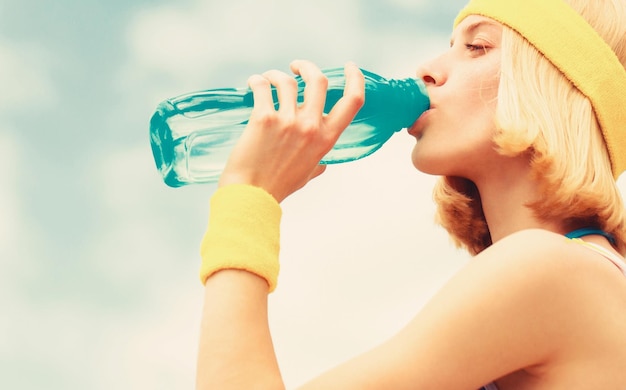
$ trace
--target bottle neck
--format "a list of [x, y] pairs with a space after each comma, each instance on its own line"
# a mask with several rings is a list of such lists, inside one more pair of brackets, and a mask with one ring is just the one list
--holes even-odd
[[405, 128], [410, 126], [416, 121], [419, 116], [430, 108], [430, 101], [426, 87], [424, 83], [421, 79], [409, 78], [404, 79], [392, 79], [388, 80], [390, 86], [393, 92], [392, 98], [393, 102], [398, 108], [397, 112], [401, 113], [398, 119], [401, 126]]

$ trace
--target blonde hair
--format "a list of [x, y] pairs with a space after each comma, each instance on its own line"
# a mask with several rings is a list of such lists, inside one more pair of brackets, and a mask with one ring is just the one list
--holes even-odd
[[[564, 75], [518, 33], [504, 25], [501, 46], [502, 50], [501, 73], [495, 119], [498, 129], [493, 141], [501, 154], [511, 156], [527, 153], [531, 154], [531, 168], [539, 187], [539, 197], [526, 205], [542, 220], [562, 219], [570, 226], [580, 225], [597, 227], [615, 236], [616, 248], [623, 254], [626, 250], [626, 214], [620, 194], [611, 171], [611, 165], [604, 140], [590, 101], [566, 79]], [[470, 180], [456, 177], [443, 177], [435, 187], [434, 198], [438, 205], [437, 220], [447, 230], [457, 245], [465, 248], [472, 254], [478, 254], [492, 243], [477, 188]], [[565, 0], [580, 13], [613, 49], [626, 68], [626, 3], [622, 0]]]

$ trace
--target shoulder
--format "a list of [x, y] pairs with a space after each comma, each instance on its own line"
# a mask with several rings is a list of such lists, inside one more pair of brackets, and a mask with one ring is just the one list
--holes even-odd
[[611, 276], [621, 276], [614, 272], [613, 265], [594, 252], [559, 234], [539, 229], [518, 231], [502, 239], [475, 257], [468, 265], [466, 271], [484, 282], [488, 279], [493, 286], [498, 286], [529, 300], [536, 299], [542, 300], [549, 296], [552, 302], [562, 308], [568, 306], [558, 300], [559, 294], [564, 294], [564, 300], [571, 302], [572, 294], [588, 294], [593, 287], [598, 285], [598, 281]]
[[[591, 312], [602, 305], [597, 304], [597, 294], [587, 294], [594, 299], [584, 299], [579, 287], [590, 273], [581, 265], [579, 270], [572, 271], [570, 263], [584, 263], [586, 253], [562, 236], [541, 230], [530, 230], [516, 233], [498, 242], [470, 261], [441, 288], [406, 327], [384, 344], [340, 367], [309, 388], [376, 388], [404, 387], [421, 388], [477, 388], [495, 378], [500, 378], [511, 372], [530, 368], [545, 372], [569, 357], [589, 354], [599, 344], [606, 346], [593, 333], [603, 335], [596, 329], [605, 329], [601, 324], [606, 315], [594, 316]], [[328, 386], [330, 382], [344, 384], [336, 387]], [[460, 371], [464, 375], [449, 375]], [[359, 374], [363, 372], [368, 372], [367, 377]]]
[[[508, 259], [513, 261], [522, 259], [531, 260], [537, 257], [552, 257], [562, 254], [570, 240], [563, 236], [546, 230], [538, 229], [528, 229], [516, 232], [505, 237], [501, 240], [495, 243], [484, 251], [489, 256], [496, 255], [506, 260]], [[488, 257], [480, 255], [476, 257]]]
[[481, 279], [489, 279], [492, 284], [502, 280], [508, 284], [518, 280], [527, 284], [542, 276], [546, 278], [557, 278], [561, 276], [559, 271], [563, 271], [567, 264], [567, 260], [576, 252], [574, 247], [566, 237], [544, 230], [534, 229], [520, 231], [512, 234], [495, 243], [473, 258], [461, 273], [468, 273], [470, 277], [475, 276]]
[[515, 358], [510, 361], [509, 369], [516, 369], [544, 361], [563, 343], [563, 335], [568, 322], [575, 315], [576, 303], [571, 301], [572, 295], [579, 295], [576, 285], [569, 276], [568, 261], [579, 249], [571, 245], [565, 237], [543, 230], [525, 230], [510, 235], [491, 246], [472, 259], [445, 285], [424, 310], [423, 315], [434, 319], [439, 315], [440, 322], [452, 322], [457, 327], [472, 334], [480, 343], [484, 352], [487, 344], [495, 347], [485, 357], [503, 350], [511, 352]]
[[[606, 364], [615, 364], [618, 358], [623, 362], [626, 343], [622, 327], [626, 320], [626, 279], [621, 271], [611, 262], [602, 255], [561, 235], [541, 230], [528, 230], [516, 233], [502, 240], [475, 258], [468, 268], [475, 268], [474, 277], [479, 283], [491, 283], [490, 289], [495, 289], [510, 305], [495, 306], [487, 302], [488, 310], [502, 310], [503, 323], [511, 327], [521, 343], [536, 346], [540, 353], [535, 356], [536, 361], [545, 363], [544, 368], [554, 364], [564, 366], [574, 361], [587, 361], [591, 364], [606, 360]], [[485, 291], [480, 295], [480, 287], [476, 287], [479, 295], [483, 297], [483, 303], [489, 299]], [[595, 355], [599, 350], [603, 351], [602, 357]]]
[[474, 265], [478, 267], [493, 268], [501, 277], [509, 278], [516, 274], [523, 273], [540, 281], [544, 281], [561, 285], [582, 275], [586, 275], [587, 279], [594, 280], [591, 276], [599, 277], [612, 276], [622, 276], [615, 272], [615, 267], [601, 255], [559, 234], [539, 229], [528, 229], [511, 234], [493, 245], [475, 258]]
[[[619, 292], [624, 286], [624, 278], [611, 263], [596, 253], [556, 233], [538, 229], [517, 232], [497, 242], [470, 261], [457, 276], [450, 287], [463, 289], [468, 296], [472, 296], [485, 310], [486, 315], [498, 318], [523, 334], [532, 328], [539, 331], [534, 334], [527, 334], [546, 346], [563, 344], [568, 337], [571, 342], [589, 327], [590, 321], [580, 322], [580, 318], [606, 318], [607, 291]], [[518, 328], [511, 321], [523, 326]]]
[[[606, 327], [606, 321], [616, 317], [616, 308], [622, 307], [626, 301], [626, 284], [623, 274], [609, 261], [599, 254], [561, 235], [543, 230], [524, 230], [506, 237], [474, 258], [463, 271], [474, 284], [479, 295], [482, 288], [483, 299], [488, 300], [488, 290], [495, 291], [512, 305], [499, 307], [504, 313], [522, 323], [542, 330], [534, 336], [547, 346], [562, 350], [564, 345], [580, 345], [586, 343], [580, 340], [594, 341], [592, 334]], [[489, 288], [478, 287], [487, 284]]]
[[455, 275], [446, 284], [421, 311], [399, 339], [399, 349], [407, 345], [406, 340], [419, 340], [413, 344], [420, 346], [419, 364], [412, 365], [426, 367], [428, 372], [437, 372], [436, 365], [445, 360], [449, 369], [466, 370], [468, 378], [476, 376], [478, 385], [526, 367], [545, 367], [555, 355], [561, 353], [564, 345], [577, 345], [576, 339], [581, 335], [578, 328], [580, 314], [577, 307], [583, 294], [573, 291], [578, 288], [567, 275], [567, 258], [575, 255], [576, 247], [570, 245], [565, 237], [542, 230], [530, 230], [519, 232], [502, 239], [471, 260]]

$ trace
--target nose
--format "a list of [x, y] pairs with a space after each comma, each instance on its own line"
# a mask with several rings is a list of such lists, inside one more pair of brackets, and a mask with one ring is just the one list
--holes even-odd
[[427, 86], [440, 86], [446, 83], [447, 77], [445, 70], [441, 63], [441, 56], [440, 56], [419, 66], [416, 73], [417, 77], [424, 81]]

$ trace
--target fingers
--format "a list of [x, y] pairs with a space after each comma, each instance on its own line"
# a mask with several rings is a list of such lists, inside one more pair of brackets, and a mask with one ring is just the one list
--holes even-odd
[[274, 110], [274, 104], [271, 92], [271, 86], [269, 81], [264, 77], [260, 75], [252, 75], [248, 80], [248, 85], [252, 91], [254, 100], [254, 109], [260, 111]]
[[311, 62], [302, 60], [297, 60], [292, 62], [290, 66], [292, 71], [296, 74], [301, 76], [306, 85], [304, 92], [304, 103], [301, 107], [302, 110], [307, 110], [313, 115], [322, 115], [325, 104], [328, 85], [328, 79], [317, 66]]
[[292, 116], [296, 114], [297, 104], [298, 86], [296, 80], [291, 76], [283, 72], [276, 70], [271, 70], [264, 73], [263, 76], [268, 80], [270, 84], [276, 87], [279, 104], [279, 112]]
[[358, 67], [353, 63], [347, 63], [344, 70], [346, 82], [343, 96], [335, 105], [327, 117], [327, 123], [329, 128], [334, 129], [340, 129], [341, 132], [347, 127], [363, 105], [365, 101], [365, 91], [364, 76]]
[[253, 93], [254, 103], [254, 109], [259, 112], [275, 111], [275, 103], [272, 92], [272, 86], [276, 87], [276, 92], [279, 103], [279, 111], [288, 115], [294, 116], [297, 106], [297, 83], [294, 78], [284, 73], [277, 70], [271, 70], [259, 75], [253, 75], [248, 80], [248, 84]]
[[[364, 103], [365, 95], [365, 86], [363, 74], [357, 66], [353, 63], [348, 63], [345, 67], [344, 72], [346, 83], [344, 89], [343, 97], [336, 103], [328, 115], [324, 117], [325, 126], [324, 124], [325, 134], [334, 144], [344, 130], [352, 121]], [[327, 91], [329, 83], [327, 78], [318, 67], [309, 61], [298, 60], [291, 63], [291, 69], [295, 74], [299, 74], [306, 83], [304, 94], [305, 97], [303, 106], [301, 108], [311, 115], [322, 117], [324, 108], [326, 101]]]
[[[292, 71], [301, 76], [305, 84], [304, 93], [304, 103], [298, 108], [298, 82], [291, 76], [276, 70], [249, 77], [248, 83], [253, 92], [254, 106], [250, 120], [243, 135], [236, 145], [222, 176], [229, 175], [232, 180], [245, 182], [264, 188], [278, 199], [282, 199], [325, 171], [326, 165], [318, 166], [320, 159], [332, 148], [340, 134], [350, 123], [364, 102], [364, 82], [362, 72], [353, 64], [348, 64], [345, 69], [346, 83], [343, 96], [328, 115], [323, 115], [329, 81], [326, 76], [316, 65], [307, 61], [295, 61], [291, 66]], [[275, 100], [272, 96], [272, 85], [278, 94], [279, 107], [276, 111]]]

